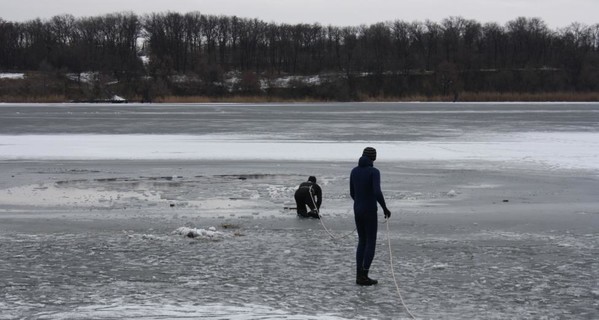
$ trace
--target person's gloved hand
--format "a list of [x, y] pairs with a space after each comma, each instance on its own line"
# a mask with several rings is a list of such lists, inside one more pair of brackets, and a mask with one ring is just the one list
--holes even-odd
[[386, 208], [384, 208], [384, 215], [386, 219], [389, 219], [391, 215], [391, 212]]

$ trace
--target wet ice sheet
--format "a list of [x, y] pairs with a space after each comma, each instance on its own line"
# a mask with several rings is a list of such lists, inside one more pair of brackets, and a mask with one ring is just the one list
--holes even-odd
[[[354, 285], [355, 234], [333, 242], [316, 220], [297, 220], [293, 211], [283, 210], [283, 202], [291, 200], [295, 186], [307, 178], [305, 172], [316, 172], [326, 194], [322, 210], [328, 226], [336, 236], [352, 233], [351, 203], [347, 194], [348, 173], [353, 164], [252, 162], [50, 162], [1, 162], [4, 173], [15, 177], [0, 181], [11, 191], [39, 189], [33, 199], [55, 194], [72, 195], [68, 206], [41, 202], [34, 208], [16, 203], [0, 212], [0, 308], [11, 311], [1, 315], [6, 319], [29, 317], [52, 319], [81, 318], [77, 312], [101, 319], [133, 317], [142, 313], [158, 318], [202, 314], [219, 319], [212, 306], [223, 306], [218, 311], [233, 317], [243, 311], [246, 319], [280, 318], [405, 319], [390, 278], [388, 256], [382, 228], [372, 273], [381, 283], [375, 288], [362, 288]], [[564, 319], [593, 319], [597, 314], [597, 244], [596, 181], [586, 176], [544, 171], [484, 171], [439, 168], [423, 163], [404, 166], [382, 163], [383, 187], [392, 212], [391, 237], [396, 270], [403, 295], [412, 312], [424, 319], [493, 319], [558, 317]], [[136, 194], [138, 199], [128, 198], [126, 209], [114, 198], [101, 208], [90, 207], [85, 195]], [[213, 226], [225, 236], [214, 239], [204, 237], [190, 238], [172, 232], [182, 227], [209, 230]], [[26, 188], [14, 187], [27, 180]], [[571, 203], [571, 198], [590, 203]]]
[[[317, 319], [404, 319], [408, 317], [401, 308], [389, 272], [389, 259], [383, 229], [371, 275], [381, 281], [378, 286], [370, 288], [354, 286], [353, 258], [355, 236], [332, 242], [314, 220], [291, 223], [279, 220], [279, 228], [266, 227], [268, 223], [242, 223], [234, 232], [217, 225], [218, 231], [229, 235], [217, 241], [200, 238], [189, 239], [172, 233], [168, 225], [136, 231], [86, 232], [29, 235], [9, 233], [0, 237], [3, 260], [0, 272], [6, 310], [0, 318], [25, 317], [48, 319], [86, 318], [109, 319], [141, 316], [150, 319], [174, 317], [190, 318], [199, 316], [210, 319]], [[557, 317], [563, 319], [592, 319], [598, 309], [596, 275], [599, 267], [594, 255], [599, 244], [596, 236], [531, 233], [515, 235], [491, 232], [467, 237], [440, 237], [438, 233], [423, 235], [419, 226], [402, 226], [393, 222], [390, 229], [400, 231], [391, 237], [396, 270], [405, 301], [421, 319], [489, 319]], [[334, 233], [351, 231], [351, 224], [333, 224]], [[580, 246], [563, 246], [562, 243], [580, 243]]]
[[[296, 184], [307, 178], [296, 174], [263, 174], [207, 175], [141, 176], [129, 175], [121, 176], [96, 170], [75, 170], [49, 171], [52, 175], [49, 180], [37, 183], [0, 188], [0, 202], [4, 207], [17, 208], [24, 207], [50, 211], [49, 208], [68, 210], [85, 208], [90, 210], [90, 215], [97, 214], [98, 210], [108, 214], [110, 209], [145, 208], [147, 212], [167, 209], [171, 213], [177, 214], [182, 209], [199, 214], [210, 216], [261, 216], [278, 214], [286, 202], [293, 199]], [[96, 178], [88, 178], [80, 172], [91, 172]], [[326, 177], [320, 177], [323, 186], [328, 183]], [[0, 212], [14, 212], [14, 210], [0, 208]]]
[[49, 183], [18, 186], [5, 189], [0, 189], [0, 204], [12, 206], [53, 206], [73, 208], [74, 207], [93, 207], [98, 208], [103, 207], [108, 208], [117, 206], [122, 207], [130, 206], [136, 202], [145, 201], [159, 201], [160, 197], [154, 192], [149, 192], [145, 190], [137, 192], [125, 190], [103, 190], [84, 188], [63, 187], [60, 183]]
[[465, 135], [457, 139], [422, 141], [316, 141], [267, 139], [254, 136], [232, 135], [213, 135], [201, 136], [179, 135], [34, 135], [0, 136], [0, 160], [64, 159], [87, 160], [106, 160], [110, 159], [139, 160], [165, 159], [170, 160], [251, 160], [288, 161], [347, 161], [356, 157], [356, 150], [360, 150], [366, 145], [372, 145], [377, 148], [381, 161], [433, 161], [456, 162], [462, 161], [482, 162], [500, 162], [542, 165], [551, 168], [599, 169], [599, 133], [586, 132], [534, 133], [516, 133], [506, 134], [487, 134]]
[[226, 320], [262, 319], [263, 320], [273, 319], [296, 320], [315, 320], [319, 319], [328, 320], [341, 320], [346, 318], [323, 315], [313, 316], [292, 314], [283, 310], [274, 309], [266, 306], [254, 305], [242, 305], [236, 306], [218, 304], [204, 305], [196, 303], [179, 303], [174, 305], [158, 304], [142, 304], [138, 305], [115, 302], [114, 304], [80, 307], [73, 309], [75, 310], [64, 312], [55, 312], [41, 313], [35, 316], [39, 319], [71, 319], [75, 318], [98, 319], [122, 319], [126, 318], [151, 319], [199, 319]]
[[305, 104], [272, 104], [137, 104], [115, 105], [91, 104], [0, 104], [0, 134], [7, 134], [154, 134], [167, 135], [171, 134], [194, 135], [219, 134], [260, 135], [292, 140], [347, 141], [357, 141], [367, 138], [375, 141], [423, 141], [459, 137], [464, 134], [491, 132], [507, 133], [525, 130], [531, 132], [598, 132], [599, 104], [594, 103], [470, 103], [345, 103]]

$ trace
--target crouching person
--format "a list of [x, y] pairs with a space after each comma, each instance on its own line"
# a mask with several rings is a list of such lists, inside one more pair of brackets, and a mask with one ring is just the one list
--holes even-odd
[[[296, 203], [297, 213], [299, 217], [311, 218], [315, 218], [320, 219], [319, 211], [322, 201], [322, 190], [320, 186], [316, 182], [316, 177], [310, 176], [306, 182], [301, 183], [296, 191], [294, 196]], [[307, 210], [308, 207], [310, 211]]]

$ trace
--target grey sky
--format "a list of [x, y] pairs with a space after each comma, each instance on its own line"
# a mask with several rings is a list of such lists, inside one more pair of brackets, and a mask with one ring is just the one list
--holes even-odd
[[198, 11], [205, 14], [224, 15], [234, 15], [247, 18], [257, 18], [269, 22], [333, 24], [337, 26], [367, 24], [391, 20], [417, 21], [429, 20], [438, 21], [451, 16], [458, 16], [483, 22], [497, 22], [501, 24], [520, 16], [541, 18], [552, 28], [564, 27], [573, 22], [592, 24], [599, 23], [599, 0], [103, 0], [99, 1], [75, 0], [0, 0], [0, 18], [10, 21], [23, 21], [39, 17], [43, 19], [66, 13], [79, 17], [84, 16], [91, 16], [124, 11], [131, 11], [139, 14], [172, 11], [181, 12]]

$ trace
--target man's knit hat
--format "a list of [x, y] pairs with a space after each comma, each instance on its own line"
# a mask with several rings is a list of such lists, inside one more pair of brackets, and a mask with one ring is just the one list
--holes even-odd
[[309, 181], [313, 183], [317, 183], [315, 182], [317, 181], [315, 176], [311, 176], [308, 178], [308, 182]]
[[372, 147], [366, 147], [363, 152], [362, 156], [365, 156], [369, 158], [370, 160], [375, 161], [377, 156], [376, 149]]

